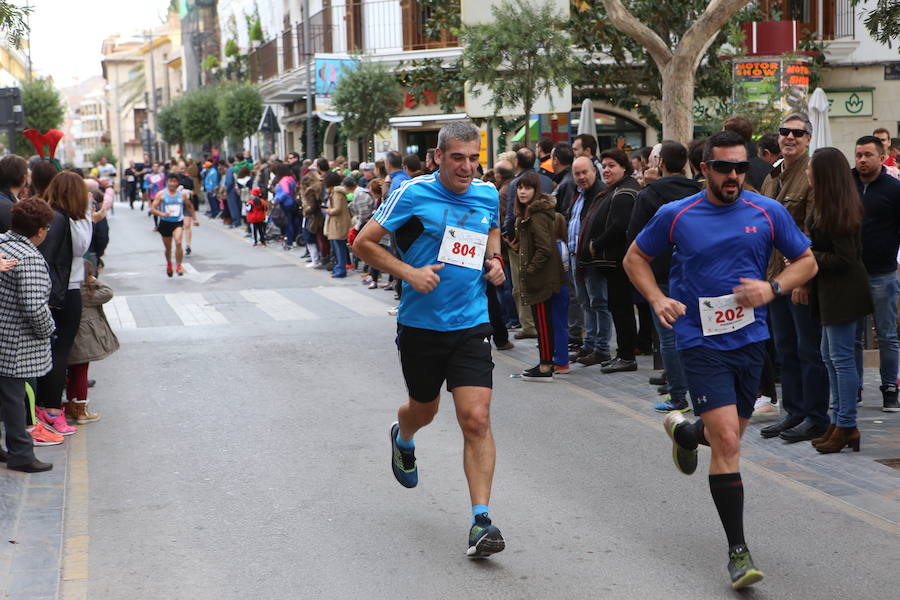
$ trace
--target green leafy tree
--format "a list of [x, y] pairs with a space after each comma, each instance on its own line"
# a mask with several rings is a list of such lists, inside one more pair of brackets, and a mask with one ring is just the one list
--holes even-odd
[[403, 92], [395, 76], [383, 64], [366, 59], [357, 60], [354, 69], [342, 73], [332, 97], [332, 105], [335, 111], [343, 117], [341, 129], [349, 139], [365, 138], [370, 139], [379, 131], [388, 126], [390, 118], [398, 113], [403, 100]]
[[219, 120], [219, 106], [217, 100], [218, 91], [214, 88], [201, 88], [189, 92], [181, 97], [179, 113], [182, 133], [186, 142], [206, 143], [219, 141], [223, 136]]
[[437, 102], [444, 113], [458, 112], [456, 108], [464, 104], [464, 87], [465, 81], [461, 72], [461, 62], [458, 61], [445, 66], [442, 59], [430, 57], [406, 62], [402, 62], [398, 65], [396, 73], [399, 82], [416, 102], [421, 103], [432, 101]]
[[261, 94], [255, 86], [247, 84], [226, 86], [218, 98], [219, 122], [221, 131], [231, 140], [240, 145], [244, 138], [248, 137], [256, 131], [263, 113], [263, 102]]
[[158, 132], [162, 138], [167, 144], [174, 145], [180, 145], [184, 143], [185, 139], [182, 127], [182, 114], [181, 97], [174, 99], [172, 102], [159, 109], [157, 116], [156, 123]]
[[[892, 48], [892, 42], [900, 39], [900, 2], [896, 0], [877, 0], [874, 9], [865, 12], [866, 16], [863, 24], [875, 40]], [[865, 2], [865, 0], [851, 0], [852, 6], [857, 7]]]
[[27, 20], [28, 15], [32, 12], [33, 7], [20, 7], [8, 0], [0, 0], [0, 31], [5, 33], [10, 43], [16, 48], [20, 48], [23, 37], [29, 32], [29, 28]]
[[[506, 0], [492, 8], [494, 22], [466, 27], [463, 32], [462, 76], [478, 94], [480, 85], [491, 91], [494, 111], [499, 113], [504, 109], [518, 109], [527, 118], [538, 99], [543, 95], [563, 88], [573, 81], [578, 71], [578, 64], [572, 53], [570, 37], [566, 31], [566, 22], [551, 3], [536, 5], [527, 0], [516, 3]], [[530, 144], [530, 127], [525, 128], [525, 143]]]
[[101, 146], [100, 146], [93, 151], [90, 156], [90, 160], [92, 164], [98, 162], [104, 156], [111, 165], [116, 165], [117, 161], [113, 148], [110, 145], [106, 144]]
[[[21, 85], [22, 105], [25, 117], [25, 129], [35, 129], [42, 133], [50, 129], [60, 128], [64, 120], [65, 109], [59, 93], [47, 79], [36, 79], [29, 83]], [[21, 134], [17, 134], [17, 153], [23, 156], [29, 156], [34, 153], [32, 146]]]

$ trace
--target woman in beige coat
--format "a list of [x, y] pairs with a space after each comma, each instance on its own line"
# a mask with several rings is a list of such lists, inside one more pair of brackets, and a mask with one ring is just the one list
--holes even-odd
[[114, 295], [112, 289], [94, 276], [92, 264], [85, 260], [85, 278], [81, 288], [81, 295], [83, 308], [78, 332], [69, 355], [66, 416], [80, 424], [92, 423], [100, 419], [99, 414], [88, 412], [88, 368], [90, 363], [107, 357], [119, 348], [119, 343], [106, 318], [102, 305], [110, 301]]
[[325, 234], [329, 241], [335, 262], [332, 272], [332, 278], [344, 278], [347, 274], [347, 265], [349, 261], [347, 242], [347, 238], [351, 223], [351, 215], [349, 209], [346, 190], [340, 184], [343, 178], [337, 173], [332, 171], [325, 175], [324, 181], [328, 194], [328, 204], [326, 208]]

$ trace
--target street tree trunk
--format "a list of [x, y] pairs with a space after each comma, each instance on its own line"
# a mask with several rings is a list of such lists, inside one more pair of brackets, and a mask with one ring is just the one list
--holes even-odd
[[663, 138], [675, 140], [687, 145], [693, 137], [693, 115], [695, 74], [701, 60], [716, 36], [729, 20], [747, 4], [749, 0], [711, 0], [705, 10], [688, 30], [673, 51], [659, 35], [636, 18], [623, 4], [621, 0], [603, 0], [610, 22], [618, 29], [644, 46], [656, 64], [662, 77], [661, 119], [663, 127]]

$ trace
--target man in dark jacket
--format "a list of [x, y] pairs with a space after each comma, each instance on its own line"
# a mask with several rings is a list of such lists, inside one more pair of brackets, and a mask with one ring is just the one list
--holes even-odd
[[18, 195], [26, 184], [28, 172], [28, 165], [24, 158], [11, 154], [0, 159], [0, 234], [8, 231], [11, 227], [11, 209], [18, 200]]
[[559, 143], [555, 145], [551, 154], [557, 186], [553, 193], [557, 201], [556, 206], [556, 211], [562, 214], [566, 214], [568, 210], [575, 193], [576, 185], [572, 174], [571, 167], [574, 160], [574, 154], [570, 145], [566, 143]]
[[[637, 195], [628, 230], [628, 240], [632, 241], [663, 205], [695, 194], [702, 190], [702, 185], [683, 175], [687, 160], [687, 149], [677, 141], [663, 141], [659, 153], [659, 167], [662, 177], [650, 183]], [[657, 404], [655, 408], [658, 412], [685, 411], [689, 410], [687, 399], [687, 383], [680, 357], [675, 346], [675, 334], [674, 329], [663, 327], [654, 314], [654, 321], [660, 342], [660, 351], [668, 382], [669, 394], [665, 401]], [[671, 258], [671, 251], [655, 258], [651, 265], [656, 280], [660, 288], [667, 296]]]
[[575, 159], [573, 163], [573, 176], [577, 187], [576, 194], [566, 216], [568, 225], [567, 245], [569, 250], [570, 268], [568, 272], [570, 279], [569, 285], [575, 287], [578, 304], [581, 308], [585, 332], [584, 338], [579, 349], [570, 356], [570, 360], [588, 366], [598, 364], [610, 359], [609, 350], [609, 342], [612, 326], [612, 318], [607, 305], [607, 291], [605, 278], [594, 268], [583, 269], [578, 263], [577, 251], [585, 218], [596, 200], [606, 192], [606, 186], [598, 176], [590, 157], [584, 156]]
[[881, 384], [880, 388], [883, 396], [883, 412], [899, 412], [897, 380], [899, 347], [896, 327], [898, 298], [900, 293], [897, 270], [897, 256], [900, 243], [900, 181], [890, 176], [883, 165], [885, 155], [884, 148], [879, 139], [873, 136], [865, 136], [856, 141], [854, 178], [864, 206], [864, 216], [862, 231], [863, 260], [869, 275], [870, 287], [875, 308], [874, 317], [879, 346]]

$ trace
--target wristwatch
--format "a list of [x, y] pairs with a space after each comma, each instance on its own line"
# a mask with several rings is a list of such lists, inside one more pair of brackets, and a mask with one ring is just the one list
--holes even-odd
[[770, 285], [775, 296], [778, 297], [782, 295], [782, 288], [780, 283], [774, 279], [770, 279], [768, 282]]

